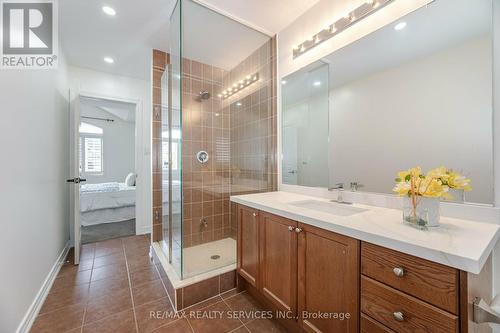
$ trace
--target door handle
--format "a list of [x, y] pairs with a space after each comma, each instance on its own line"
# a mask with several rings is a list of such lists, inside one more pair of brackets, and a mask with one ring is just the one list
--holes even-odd
[[398, 277], [403, 277], [405, 273], [404, 268], [400, 267], [396, 267], [393, 269], [393, 273]]
[[400, 312], [395, 312], [393, 313], [393, 317], [396, 321], [401, 322], [405, 321], [405, 317], [403, 313], [399, 311]]
[[78, 184], [82, 182], [86, 182], [86, 179], [85, 178], [75, 177], [77, 178], [67, 179], [66, 182], [69, 183], [73, 183]]

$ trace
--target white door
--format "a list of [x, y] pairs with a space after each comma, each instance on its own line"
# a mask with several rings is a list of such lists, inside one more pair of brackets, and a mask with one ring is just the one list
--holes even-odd
[[297, 128], [293, 126], [287, 126], [283, 128], [283, 140], [286, 144], [283, 145], [283, 157], [282, 164], [283, 174], [282, 179], [283, 183], [293, 185], [297, 185], [298, 181], [298, 137]]
[[70, 187], [70, 227], [71, 237], [74, 244], [74, 261], [75, 265], [79, 264], [80, 257], [81, 243], [80, 207], [80, 183], [86, 179], [80, 178], [80, 162], [79, 139], [80, 109], [79, 111], [80, 100], [79, 93], [75, 91], [70, 91], [70, 156], [70, 177], [67, 181]]

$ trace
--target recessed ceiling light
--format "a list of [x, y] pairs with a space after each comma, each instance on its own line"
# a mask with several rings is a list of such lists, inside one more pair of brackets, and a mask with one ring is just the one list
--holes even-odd
[[104, 13], [110, 16], [115, 16], [116, 14], [116, 12], [114, 8], [107, 6], [103, 6], [102, 9]]
[[113, 64], [114, 63], [114, 59], [110, 57], [106, 57], [105, 56], [104, 61], [109, 64]]
[[321, 84], [321, 82], [320, 81], [316, 81], [312, 84], [315, 86], [320, 86]]
[[398, 31], [403, 30], [405, 27], [406, 29], [407, 23], [405, 22], [401, 22], [397, 24], [394, 27], [395, 30]]
[[282, 80], [281, 82], [284, 86], [287, 82], [286, 80]]

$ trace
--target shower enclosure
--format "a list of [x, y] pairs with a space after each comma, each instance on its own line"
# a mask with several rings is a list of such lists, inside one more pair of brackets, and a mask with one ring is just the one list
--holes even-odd
[[236, 261], [236, 238], [237, 228], [236, 213], [229, 200], [230, 195], [244, 194], [276, 190], [277, 184], [276, 151], [276, 137], [277, 120], [276, 115], [275, 40], [263, 34], [215, 12], [190, 0], [178, 0], [170, 19], [170, 47], [167, 64], [161, 83], [162, 120], [162, 146], [163, 228], [159, 243], [163, 253], [180, 280], [184, 280], [208, 272], [234, 269]]

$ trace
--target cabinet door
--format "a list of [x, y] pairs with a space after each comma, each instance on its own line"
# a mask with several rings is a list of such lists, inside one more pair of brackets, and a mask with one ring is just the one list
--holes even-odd
[[237, 270], [239, 274], [253, 286], [257, 288], [259, 283], [258, 279], [259, 273], [259, 211], [245, 206], [238, 205], [238, 241]]
[[[299, 224], [301, 231], [298, 236], [298, 299], [299, 321], [302, 328], [307, 332], [352, 333], [359, 331], [359, 322], [360, 246], [357, 240], [310, 226]], [[326, 314], [326, 318], [317, 316]], [[304, 316], [305, 312], [309, 316]]]
[[261, 219], [260, 247], [261, 253], [261, 290], [264, 296], [276, 306], [280, 310], [286, 311], [288, 316], [296, 317], [297, 287], [297, 236], [296, 229], [298, 225], [297, 222], [270, 214], [262, 212]]

